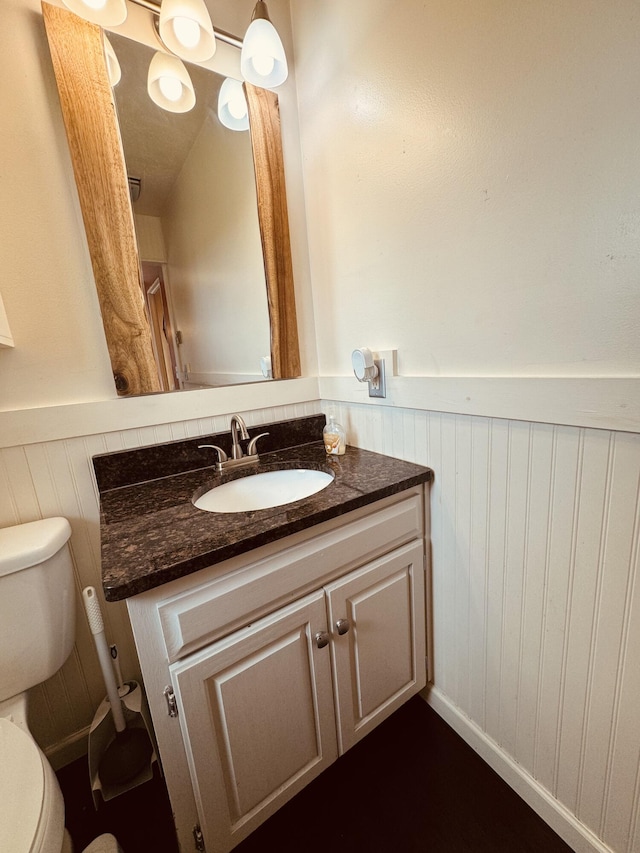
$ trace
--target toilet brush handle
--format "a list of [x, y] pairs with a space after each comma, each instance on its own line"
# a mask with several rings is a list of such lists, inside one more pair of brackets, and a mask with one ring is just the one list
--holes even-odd
[[123, 732], [126, 726], [113, 669], [111, 654], [107, 642], [99, 603], [95, 588], [87, 586], [83, 591], [83, 599], [89, 624], [94, 640], [113, 716], [116, 732]]
[[94, 587], [90, 586], [83, 589], [83, 599], [90, 629], [94, 636], [104, 632], [104, 626], [99, 601]]

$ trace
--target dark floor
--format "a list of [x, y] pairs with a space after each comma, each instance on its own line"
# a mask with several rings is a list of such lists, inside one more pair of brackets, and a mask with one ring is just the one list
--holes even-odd
[[[414, 698], [347, 753], [235, 849], [236, 853], [327, 853], [338, 849], [358, 853], [483, 853], [572, 853], [570, 849], [419, 697]], [[158, 778], [94, 810], [85, 760], [80, 760], [58, 772], [67, 805], [67, 825], [78, 851], [100, 832], [113, 832], [126, 853], [177, 853], [169, 805], [162, 779]]]

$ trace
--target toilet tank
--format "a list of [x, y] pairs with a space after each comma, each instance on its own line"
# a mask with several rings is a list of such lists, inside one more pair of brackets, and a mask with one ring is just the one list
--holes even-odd
[[68, 545], [71, 529], [66, 518], [55, 517], [0, 529], [0, 702], [17, 695], [51, 677], [63, 664], [72, 650], [75, 636], [75, 602], [72, 564]]

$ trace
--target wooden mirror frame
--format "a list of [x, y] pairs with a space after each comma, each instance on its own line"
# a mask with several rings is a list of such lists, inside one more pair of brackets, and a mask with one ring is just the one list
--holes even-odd
[[[140, 279], [140, 267], [125, 162], [113, 95], [106, 69], [101, 28], [80, 18], [65, 9], [42, 2], [42, 9], [85, 228], [108, 348], [118, 394], [127, 396], [161, 391]], [[300, 359], [278, 102], [276, 93], [245, 84], [255, 171], [259, 219], [269, 310], [273, 379], [300, 377]]]

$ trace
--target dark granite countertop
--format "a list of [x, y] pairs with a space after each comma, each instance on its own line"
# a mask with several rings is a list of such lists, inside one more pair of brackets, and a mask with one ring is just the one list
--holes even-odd
[[[136, 451], [104, 455], [93, 459], [100, 491], [102, 578], [106, 600], [113, 601], [124, 599], [292, 534], [430, 480], [432, 471], [422, 466], [348, 446], [344, 456], [327, 456], [321, 441], [312, 442], [261, 454], [258, 464], [218, 474], [213, 466], [180, 472], [128, 484], [112, 486], [119, 478], [103, 473], [108, 464], [120, 462], [114, 457], [126, 457], [129, 467]], [[326, 488], [310, 497], [279, 507], [240, 513], [211, 513], [197, 509], [191, 501], [216, 484], [257, 473], [291, 467], [327, 470], [335, 475], [334, 481]], [[175, 456], [183, 442], [162, 446]], [[251, 435], [267, 429], [277, 435], [273, 425], [250, 429]], [[208, 443], [208, 439], [200, 438], [196, 443]]]

